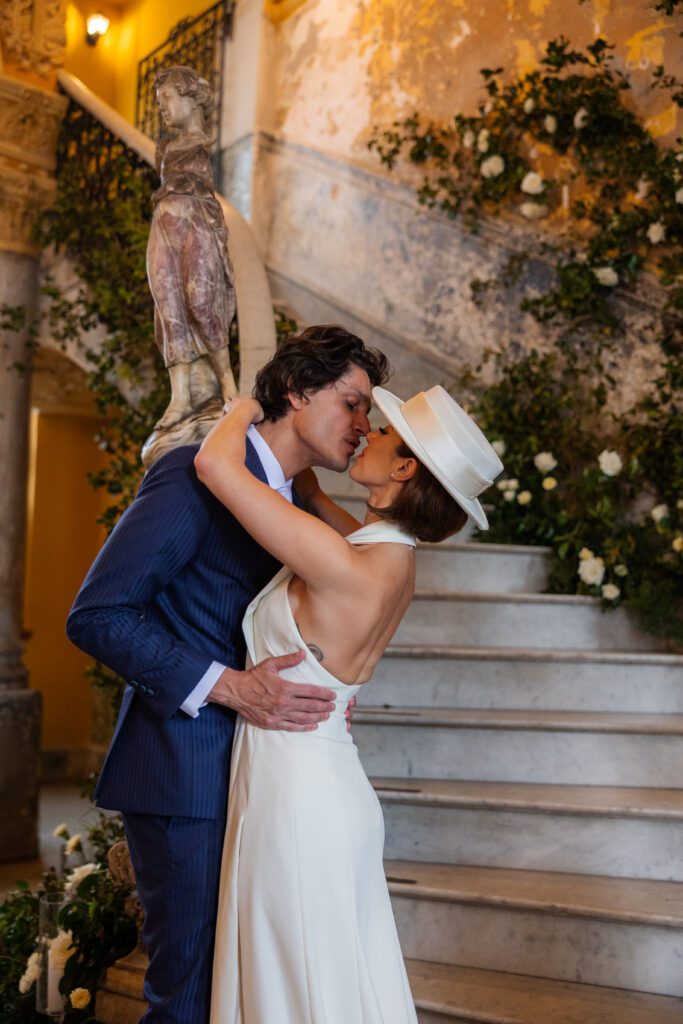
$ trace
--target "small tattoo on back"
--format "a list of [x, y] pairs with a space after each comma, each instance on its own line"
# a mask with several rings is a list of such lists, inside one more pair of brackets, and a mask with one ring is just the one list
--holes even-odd
[[[324, 658], [324, 654], [321, 648], [317, 645], [313, 643], [310, 643], [304, 640], [306, 646], [310, 652], [318, 662], [323, 662]], [[295, 624], [303, 641], [303, 636], [299, 623], [295, 621]]]

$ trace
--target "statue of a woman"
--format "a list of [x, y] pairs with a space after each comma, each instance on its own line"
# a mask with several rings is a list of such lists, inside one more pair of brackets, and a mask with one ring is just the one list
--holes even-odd
[[[210, 155], [212, 140], [206, 133], [205, 118], [212, 101], [210, 85], [191, 68], [179, 66], [160, 70], [154, 80], [163, 121], [175, 134], [157, 147], [157, 166], [162, 184], [153, 197], [154, 209], [147, 251], [148, 278], [155, 305], [155, 337], [171, 379], [172, 398], [157, 428], [167, 429], [180, 422], [218, 392], [224, 401], [237, 394], [229, 356], [229, 329], [235, 313], [234, 273], [228, 250], [228, 235], [221, 208], [215, 197]], [[198, 360], [207, 361], [219, 385], [212, 394], [207, 392], [207, 373], [198, 373]]]

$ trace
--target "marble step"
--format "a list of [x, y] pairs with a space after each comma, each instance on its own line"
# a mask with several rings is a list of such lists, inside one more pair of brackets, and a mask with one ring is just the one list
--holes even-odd
[[416, 585], [418, 589], [447, 592], [508, 593], [538, 593], [547, 587], [548, 568], [547, 555], [550, 549], [539, 547], [476, 543], [458, 543], [448, 540], [438, 544], [426, 544], [418, 546], [417, 559]]
[[498, 648], [521, 647], [647, 651], [662, 649], [662, 641], [639, 631], [632, 622], [624, 607], [605, 613], [597, 599], [580, 595], [472, 593], [447, 593], [436, 591], [417, 591], [394, 637], [396, 643], [404, 644], [473, 646]]
[[385, 856], [391, 859], [514, 868], [675, 881], [683, 882], [683, 790], [587, 786], [583, 787], [425, 779], [372, 778], [372, 782], [383, 808], [386, 835]]
[[420, 1024], [680, 1024], [683, 1019], [683, 999], [567, 982], [561, 982], [526, 976], [408, 959], [406, 964]]
[[353, 736], [368, 775], [401, 778], [436, 778], [478, 781], [673, 788], [680, 786], [683, 775], [683, 715], [657, 715], [584, 712], [457, 709], [373, 708], [357, 707], [353, 721]]
[[683, 656], [663, 653], [438, 646], [394, 644], [389, 648], [375, 670], [370, 686], [359, 693], [359, 704], [439, 707], [608, 711], [665, 713], [683, 713]]
[[683, 883], [626, 879], [574, 874], [430, 864], [387, 860], [385, 867], [403, 953], [408, 958], [537, 977], [683, 997]]

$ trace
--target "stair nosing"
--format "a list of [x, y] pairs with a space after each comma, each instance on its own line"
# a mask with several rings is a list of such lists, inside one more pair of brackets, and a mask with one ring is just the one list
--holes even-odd
[[[683, 931], [683, 882], [656, 881], [608, 876], [579, 875], [562, 872], [527, 871], [519, 869], [504, 869], [466, 865], [435, 865], [421, 862], [385, 860], [385, 871], [390, 892], [397, 897], [410, 897], [433, 902], [458, 903], [463, 905], [584, 919], [648, 927], [659, 927]], [[585, 885], [591, 882], [609, 883], [613, 888], [640, 886], [663, 892], [665, 887], [676, 890], [682, 908], [678, 915], [618, 907], [597, 906], [587, 903], [574, 903], [558, 894], [557, 898], [508, 894], [496, 895], [492, 888], [496, 878], [504, 875], [524, 878], [557, 880], [557, 884], [566, 886], [569, 878], [576, 885]], [[436, 868], [455, 875], [473, 868], [480, 876], [488, 876], [488, 885], [478, 892], [458, 892], [456, 887], [449, 888], [443, 883], [428, 884], [411, 878]], [[406, 875], [402, 881], [398, 873]]]
[[603, 733], [636, 735], [683, 736], [683, 714], [614, 713], [606, 712], [542, 711], [479, 709], [434, 709], [363, 705], [354, 711], [353, 724], [373, 724], [482, 730]]
[[441, 660], [451, 658], [458, 660], [525, 661], [554, 661], [566, 663], [607, 663], [660, 664], [670, 666], [683, 665], [683, 654], [672, 653], [663, 651], [636, 651], [564, 648], [470, 647], [461, 645], [391, 644], [386, 648], [383, 658], [418, 658], [427, 657]]
[[[371, 777], [370, 780], [379, 798], [385, 802], [404, 805], [533, 814], [567, 817], [582, 817], [674, 822], [683, 821], [683, 795], [680, 809], [676, 808], [637, 805], [637, 794], [656, 794], [660, 792], [681, 792], [677, 790], [666, 790], [662, 787], [595, 787], [526, 783], [502, 783], [460, 780], [409, 779], [378, 777]], [[605, 804], [591, 804], [571, 803], [570, 792], [583, 793], [588, 789], [605, 795]], [[496, 787], [507, 786], [528, 794], [528, 799], [495, 794]], [[634, 794], [633, 801], [627, 804], [609, 803], [609, 798], [620, 792], [626, 794]], [[429, 793], [430, 784], [441, 780], [453, 794]], [[485, 792], [468, 794], [467, 786], [472, 784]], [[560, 790], [565, 799], [552, 798], [552, 790]], [[484, 795], [488, 788], [492, 795]], [[413, 788], [405, 783], [414, 783]]]

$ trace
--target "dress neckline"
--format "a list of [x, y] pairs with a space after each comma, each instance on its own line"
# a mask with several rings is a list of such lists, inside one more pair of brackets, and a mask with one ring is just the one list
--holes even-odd
[[381, 520], [363, 526], [345, 537], [350, 544], [397, 543], [416, 547], [416, 538], [402, 529], [398, 524], [385, 520]]

